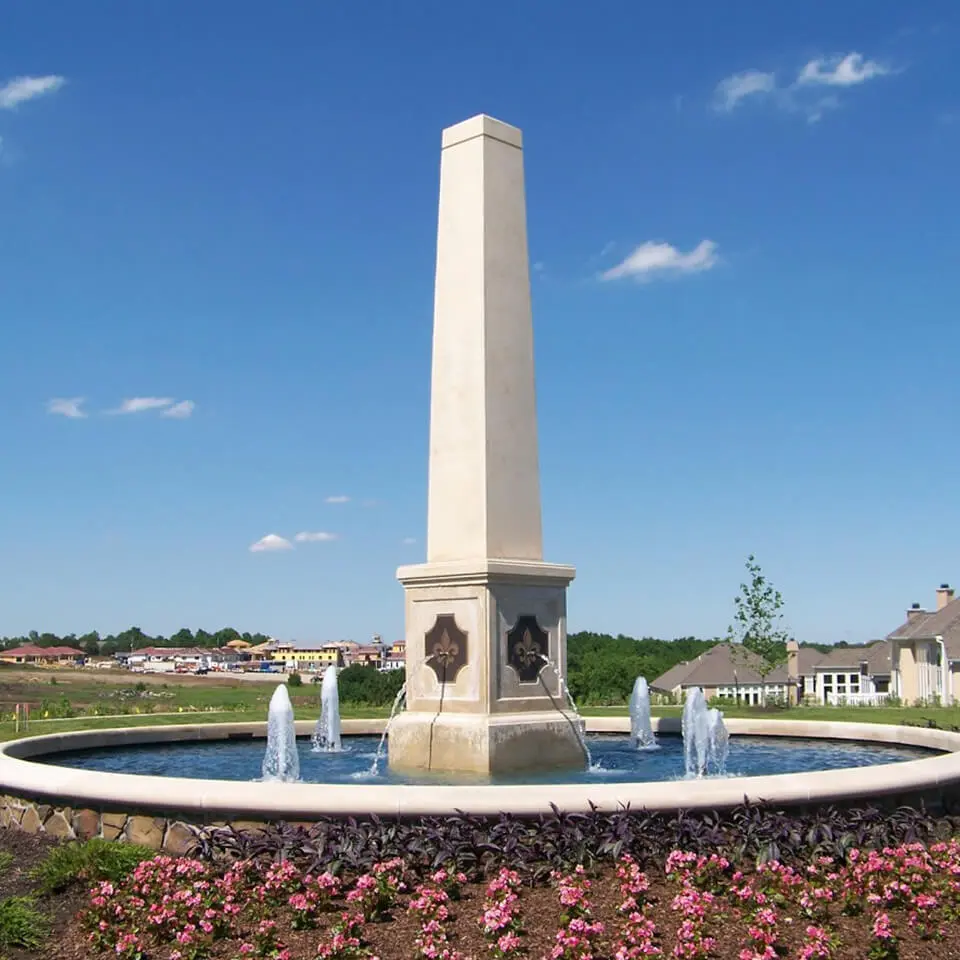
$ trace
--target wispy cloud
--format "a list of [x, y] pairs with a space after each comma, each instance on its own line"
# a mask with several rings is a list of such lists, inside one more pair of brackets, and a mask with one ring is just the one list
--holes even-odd
[[263, 537], [248, 547], [250, 552], [278, 552], [293, 549], [293, 544], [287, 539], [276, 534], [271, 533]]
[[333, 495], [326, 497], [325, 502], [329, 504], [341, 504], [349, 502], [351, 498], [347, 495], [339, 494], [341, 495]]
[[58, 415], [73, 419], [86, 418], [88, 414], [81, 408], [84, 401], [84, 397], [76, 397], [74, 398], [54, 398], [48, 401], [46, 407], [48, 413], [54, 415]]
[[719, 258], [717, 254], [717, 245], [714, 241], [706, 239], [687, 252], [683, 252], [668, 243], [660, 241], [648, 241], [635, 248], [624, 260], [601, 274], [601, 279], [607, 281], [630, 277], [640, 281], [679, 276], [706, 271], [717, 265]]
[[413, 537], [407, 537], [402, 540], [402, 545], [411, 545], [416, 544], [417, 540]]
[[162, 411], [161, 416], [173, 419], [185, 419], [191, 416], [195, 408], [195, 403], [190, 400], [184, 400], [172, 404]]
[[775, 73], [752, 69], [734, 74], [720, 81], [715, 89], [712, 104], [714, 110], [721, 113], [731, 113], [747, 100], [759, 103], [765, 102], [784, 111], [804, 115], [810, 124], [819, 121], [826, 111], [838, 108], [841, 104], [836, 92], [824, 96], [824, 87], [835, 91], [860, 85], [872, 79], [889, 75], [895, 72], [891, 67], [878, 61], [867, 59], [857, 52], [813, 58], [799, 69], [791, 81], [780, 83]]
[[0, 87], [0, 109], [13, 109], [20, 104], [41, 96], [54, 92], [62, 87], [65, 81], [62, 76], [54, 75], [38, 76], [22, 76], [13, 78]]
[[153, 410], [168, 408], [174, 403], [174, 399], [167, 397], [134, 397], [123, 400], [118, 408], [111, 412], [119, 414], [131, 414]]
[[714, 106], [718, 110], [724, 112], [731, 112], [743, 99], [771, 93], [776, 87], [776, 78], [774, 73], [763, 72], [756, 70], [750, 70], [727, 77], [716, 86]]
[[338, 539], [338, 535], [334, 533], [322, 531], [310, 532], [305, 531], [297, 533], [294, 537], [295, 541], [302, 543], [317, 542], [328, 542]]
[[877, 77], [885, 76], [892, 72], [889, 67], [873, 60], [865, 60], [862, 54], [853, 52], [845, 55], [813, 59], [804, 66], [796, 80], [796, 86], [819, 85], [842, 87], [855, 86]]

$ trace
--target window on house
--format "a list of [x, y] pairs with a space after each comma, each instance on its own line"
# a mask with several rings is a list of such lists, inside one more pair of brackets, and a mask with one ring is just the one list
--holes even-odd
[[889, 681], [885, 679], [883, 680], [875, 680], [875, 689], [877, 693], [889, 693]]

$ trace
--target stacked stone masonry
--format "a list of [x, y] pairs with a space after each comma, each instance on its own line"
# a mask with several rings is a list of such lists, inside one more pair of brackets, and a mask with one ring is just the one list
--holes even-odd
[[[0, 797], [0, 827], [19, 829], [29, 833], [46, 835], [63, 840], [86, 840], [94, 838], [125, 841], [176, 855], [189, 854], [195, 842], [196, 830], [189, 822], [175, 818], [54, 806], [29, 799], [7, 795]], [[258, 829], [264, 825], [258, 821], [235, 821], [233, 825], [239, 829]], [[226, 821], [219, 821], [212, 825], [223, 826]]]

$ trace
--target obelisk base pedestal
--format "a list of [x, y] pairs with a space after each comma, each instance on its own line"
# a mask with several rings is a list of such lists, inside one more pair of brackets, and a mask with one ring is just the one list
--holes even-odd
[[441, 771], [480, 774], [492, 774], [543, 769], [584, 769], [588, 763], [582, 741], [584, 733], [582, 721], [575, 714], [558, 712], [486, 715], [426, 712], [403, 712], [395, 718], [388, 735], [389, 767], [399, 772]]

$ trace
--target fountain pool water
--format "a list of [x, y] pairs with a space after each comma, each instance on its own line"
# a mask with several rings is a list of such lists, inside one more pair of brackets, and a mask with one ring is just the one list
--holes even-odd
[[629, 708], [631, 723], [631, 740], [636, 749], [651, 749], [657, 747], [656, 738], [652, 730], [649, 690], [647, 680], [641, 676], [637, 676], [629, 703]]
[[[638, 751], [627, 734], [587, 734], [594, 766], [575, 770], [522, 771], [488, 776], [441, 773], [400, 774], [384, 764], [375, 776], [370, 769], [380, 735], [344, 735], [341, 753], [315, 753], [308, 735], [296, 741], [301, 783], [363, 784], [528, 784], [532, 786], [562, 783], [605, 785], [685, 780], [685, 745], [679, 736], [660, 732], [658, 736], [659, 750]], [[102, 772], [239, 781], [257, 780], [263, 755], [263, 739], [224, 740], [118, 745], [51, 754], [34, 758], [37, 762]], [[924, 749], [887, 744], [761, 736], [734, 736], [729, 743], [727, 776], [750, 776], [844, 769], [919, 759], [932, 755]], [[678, 806], [683, 802], [678, 791]]]
[[331, 665], [326, 668], [323, 676], [321, 688], [321, 710], [312, 739], [314, 750], [320, 752], [337, 752], [341, 750], [341, 732], [337, 670], [336, 666]]
[[295, 731], [293, 707], [285, 684], [279, 684], [275, 690], [269, 704], [268, 713], [267, 744], [261, 767], [261, 780], [269, 782], [288, 782], [297, 781], [300, 777], [300, 762]]

